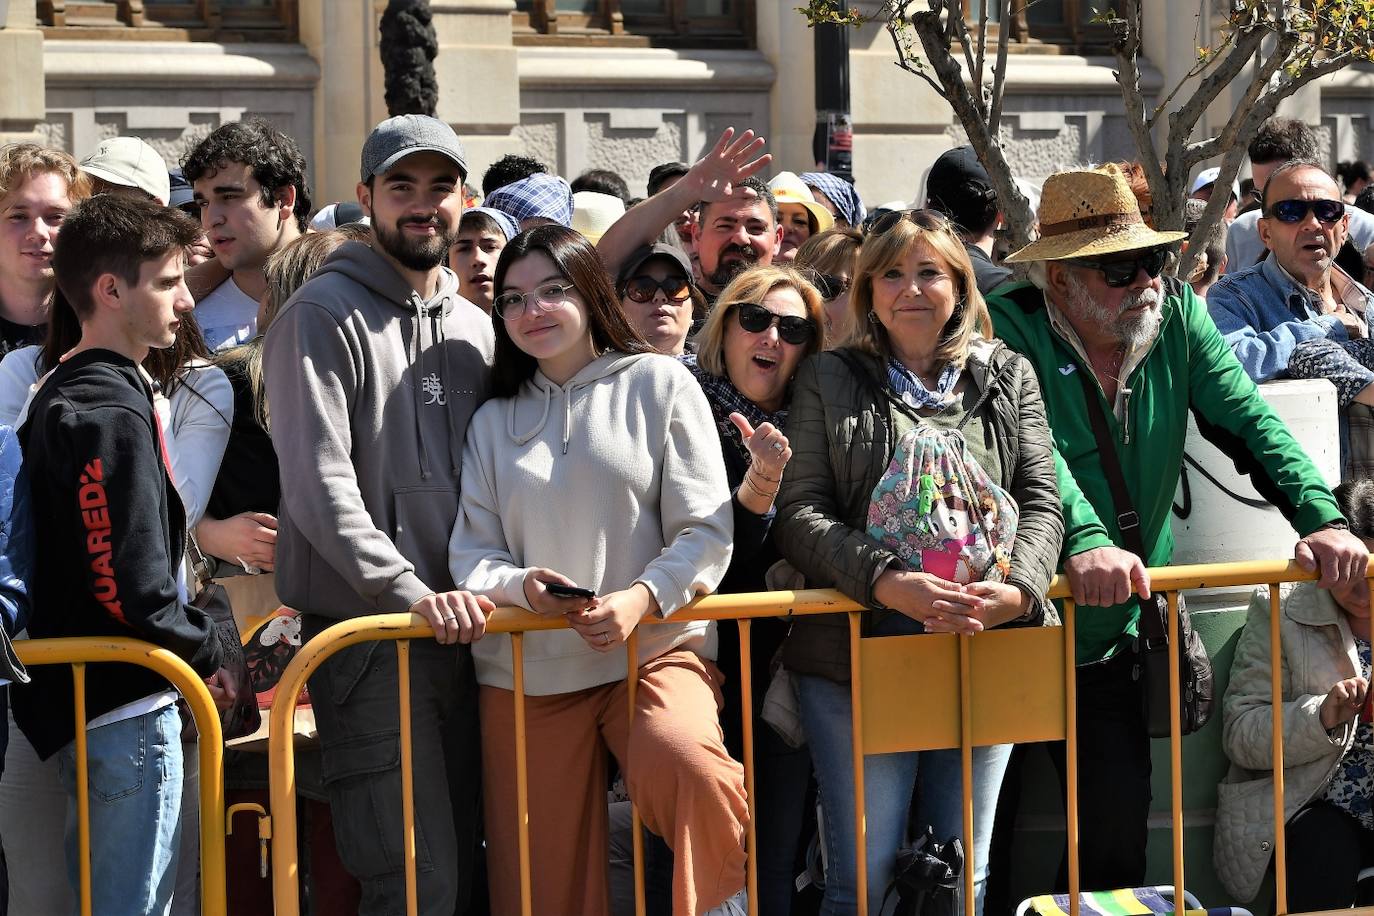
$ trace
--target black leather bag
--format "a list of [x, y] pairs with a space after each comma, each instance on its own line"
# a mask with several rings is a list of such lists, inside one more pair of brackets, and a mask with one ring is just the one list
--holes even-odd
[[[190, 604], [205, 613], [216, 626], [224, 653], [221, 667], [232, 677], [237, 692], [230, 708], [221, 711], [222, 738], [226, 741], [252, 734], [261, 726], [261, 714], [251, 682], [241, 637], [227, 590], [209, 579], [210, 562], [199, 550], [194, 538], [188, 537], [187, 550], [195, 580], [200, 587]], [[183, 739], [188, 737], [188, 714], [183, 707]]]
[[[1140, 676], [1143, 680], [1144, 717], [1151, 738], [1170, 737], [1172, 709], [1169, 690], [1169, 643], [1167, 598], [1153, 593], [1149, 599], [1136, 599], [1140, 606], [1139, 648]], [[1201, 728], [1210, 718], [1214, 703], [1213, 671], [1205, 647], [1192, 625], [1181, 594], [1178, 601], [1179, 628], [1174, 634], [1179, 646], [1179, 700], [1180, 734], [1190, 734]], [[1127, 549], [1144, 559], [1146, 554], [1140, 530], [1140, 520], [1126, 486], [1115, 444], [1109, 432], [1105, 414], [1086, 369], [1079, 367], [1078, 376], [1083, 388], [1090, 421], [1098, 447], [1100, 463], [1109, 485], [1122, 541]]]
[[[935, 841], [932, 829], [927, 827], [924, 834], [898, 852], [892, 882], [885, 894], [881, 912], [882, 916], [957, 916], [956, 895], [963, 873], [965, 857], [960, 839], [954, 836], [943, 844]], [[894, 892], [897, 898], [894, 906], [888, 906]]]

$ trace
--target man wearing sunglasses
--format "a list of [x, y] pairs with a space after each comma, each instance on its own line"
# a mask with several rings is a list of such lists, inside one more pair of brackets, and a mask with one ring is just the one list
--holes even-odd
[[[1035, 365], [1057, 451], [1057, 473], [1065, 525], [1063, 568], [1080, 611], [1076, 618], [1081, 882], [1084, 890], [1139, 886], [1144, 881], [1150, 802], [1150, 746], [1137, 670], [1140, 610], [1136, 599], [1151, 595], [1147, 568], [1170, 564], [1173, 546], [1169, 515], [1180, 472], [1190, 411], [1205, 436], [1250, 474], [1258, 490], [1278, 505], [1301, 537], [1294, 555], [1307, 569], [1319, 568], [1326, 587], [1363, 575], [1366, 554], [1360, 541], [1349, 534], [1323, 477], [1244, 373], [1189, 286], [1161, 276], [1170, 249], [1184, 233], [1155, 231], [1144, 224], [1124, 174], [1113, 164], [1098, 170], [1061, 172], [1045, 182], [1040, 210], [1041, 238], [1006, 260], [1030, 263], [1032, 282], [1003, 286], [987, 298], [997, 335]], [[1133, 507], [1118, 506], [1092, 425], [1098, 410], [1106, 423]], [[1137, 539], [1142, 556], [1126, 548]]]
[[1273, 171], [1265, 185], [1257, 230], [1271, 255], [1259, 264], [1223, 277], [1209, 292], [1208, 305], [1211, 316], [1248, 375], [1258, 383], [1285, 376], [1331, 377], [1341, 394], [1343, 462], [1346, 474], [1374, 471], [1374, 414], [1366, 405], [1374, 404], [1374, 378], [1364, 369], [1365, 385], [1343, 385], [1340, 358], [1319, 362], [1301, 359], [1294, 367], [1295, 350], [1307, 342], [1328, 341], [1338, 345], [1368, 337], [1368, 317], [1374, 294], [1334, 263], [1337, 254], [1347, 237], [1350, 219], [1335, 181], [1315, 160], [1288, 161]]

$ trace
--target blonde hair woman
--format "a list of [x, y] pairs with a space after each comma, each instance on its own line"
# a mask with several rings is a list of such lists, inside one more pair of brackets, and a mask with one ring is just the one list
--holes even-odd
[[[817, 587], [835, 587], [868, 607], [863, 632], [874, 637], [931, 632], [975, 633], [1015, 621], [1034, 625], [1057, 620], [1044, 597], [1059, 554], [1062, 528], [1051, 443], [1035, 374], [1027, 361], [991, 338], [990, 320], [964, 246], [943, 216], [917, 210], [895, 212], [880, 219], [865, 241], [851, 292], [852, 331], [842, 347], [805, 362], [795, 378], [787, 430], [795, 457], [781, 487], [776, 528], [780, 552]], [[970, 576], [934, 575], [935, 562], [906, 560], [870, 531], [871, 512], [902, 527], [879, 499], [879, 486], [897, 449], [913, 432], [931, 427], [963, 445], [966, 456], [1015, 502], [1019, 518], [1004, 574], [989, 567]], [[802, 718], [823, 798], [829, 866], [822, 913], [832, 916], [857, 909], [848, 628], [843, 615], [796, 619], [784, 643], [783, 662], [797, 677]], [[865, 760], [869, 912], [877, 913], [891, 879], [918, 773], [923, 787], [916, 821], [932, 826], [938, 840], [962, 833], [960, 764], [957, 750], [875, 755]], [[972, 859], [980, 909], [993, 816], [1010, 746], [978, 747], [974, 753], [974, 837], [963, 839]]]
[[864, 240], [863, 234], [854, 229], [837, 227], [812, 237], [800, 247], [794, 265], [814, 272], [813, 279], [824, 301], [827, 336], [832, 346], [847, 336], [850, 328], [850, 289], [857, 267]]
[[[697, 338], [697, 354], [684, 358], [706, 394], [721, 443], [734, 514], [734, 553], [717, 593], [766, 591], [765, 573], [780, 557], [771, 533], [774, 498], [792, 453], [784, 433], [791, 382], [803, 360], [824, 349], [824, 303], [818, 291], [795, 268], [762, 265], [742, 273], [725, 288]], [[790, 748], [771, 728], [757, 728], [755, 732], [756, 811], [760, 912], [788, 912], [792, 895], [791, 883], [811, 766], [806, 750]], [[781, 619], [759, 619], [752, 626], [751, 659], [741, 661], [737, 627], [732, 623], [720, 625], [717, 663], [730, 685], [737, 684], [741, 665], [750, 663], [755, 674], [753, 715], [759, 716], [770, 676], [770, 663], [788, 629]], [[738, 690], [726, 688], [721, 719], [727, 747], [736, 758], [742, 759], [742, 719]]]

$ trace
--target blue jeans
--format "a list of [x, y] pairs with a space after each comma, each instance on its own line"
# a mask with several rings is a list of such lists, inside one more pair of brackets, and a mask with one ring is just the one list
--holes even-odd
[[[866, 756], [864, 764], [869, 915], [879, 916], [883, 897], [892, 879], [897, 851], [905, 843], [912, 798], [920, 782], [915, 826], [919, 833], [929, 824], [939, 842], [956, 835], [963, 839], [960, 752], [956, 749]], [[850, 685], [815, 676], [797, 676], [800, 711], [819, 786], [827, 854], [826, 887], [820, 916], [838, 916], [857, 912], [856, 845], [851, 734], [852, 709]], [[970, 849], [975, 869], [976, 912], [981, 916], [996, 803], [1012, 745], [974, 747], [973, 756], [974, 840]], [[919, 623], [895, 615], [884, 622], [877, 635], [898, 635], [919, 631]], [[962, 914], [962, 879], [959, 910]]]
[[[183, 768], [180, 718], [173, 704], [152, 712], [90, 730], [87, 735], [93, 913], [164, 914], [173, 896], [180, 832]], [[58, 751], [59, 774], [69, 797], [66, 827], [66, 847], [69, 878], [79, 894], [79, 856], [76, 793], [76, 750], [74, 741]]]

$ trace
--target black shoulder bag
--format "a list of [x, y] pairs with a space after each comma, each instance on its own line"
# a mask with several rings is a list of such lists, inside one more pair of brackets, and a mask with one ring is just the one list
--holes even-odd
[[[1136, 598], [1140, 607], [1140, 669], [1143, 680], [1144, 716], [1150, 737], [1161, 738], [1171, 736], [1171, 716], [1169, 689], [1168, 612], [1167, 599], [1156, 592], [1148, 599]], [[1181, 594], [1178, 601], [1179, 621], [1179, 666], [1181, 734], [1191, 734], [1206, 724], [1211, 715], [1214, 699], [1212, 666], [1201, 639], [1193, 628]], [[1140, 529], [1140, 519], [1127, 488], [1117, 451], [1097, 392], [1084, 369], [1080, 365], [1079, 378], [1082, 385], [1090, 421], [1098, 447], [1100, 462], [1111, 492], [1119, 530], [1125, 547], [1144, 560], [1146, 554]]]

